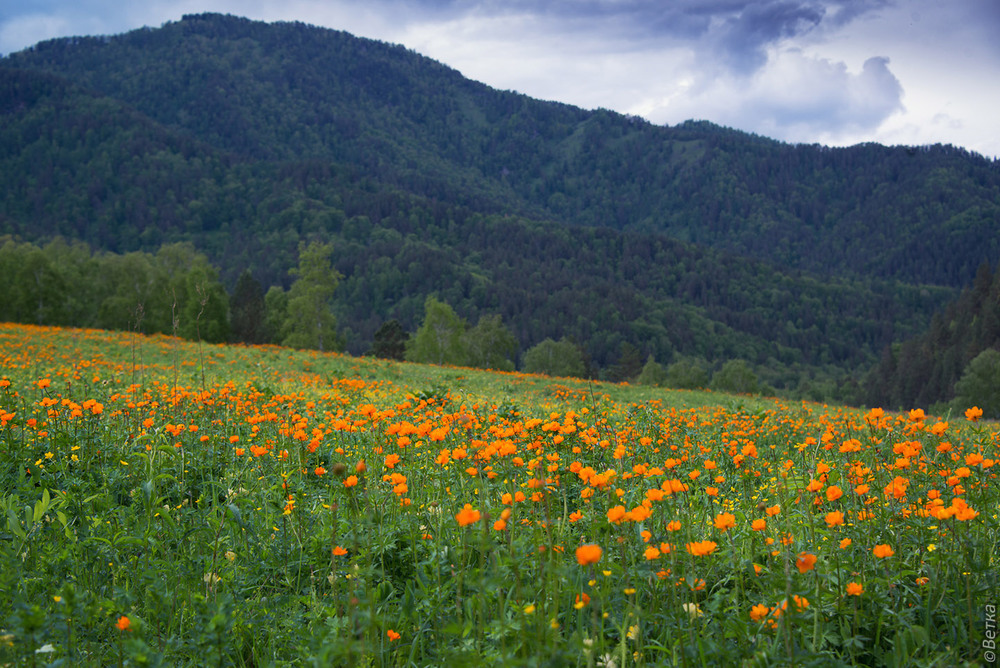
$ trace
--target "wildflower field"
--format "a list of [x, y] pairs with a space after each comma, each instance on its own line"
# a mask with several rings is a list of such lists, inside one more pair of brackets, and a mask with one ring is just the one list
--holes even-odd
[[998, 522], [998, 429], [970, 406], [966, 414], [931, 418], [918, 409], [900, 415], [720, 394], [668, 391], [466, 369], [440, 368], [269, 347], [223, 347], [124, 333], [0, 325], [0, 665], [447, 666], [989, 665], [996, 634]]

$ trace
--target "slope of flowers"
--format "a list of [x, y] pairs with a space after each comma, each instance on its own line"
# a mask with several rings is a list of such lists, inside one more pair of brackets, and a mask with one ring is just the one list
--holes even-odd
[[[241, 665], [313, 661], [322, 664], [721, 665], [748, 660], [787, 665], [954, 663], [976, 660], [987, 637], [986, 606], [996, 605], [998, 431], [970, 408], [963, 420], [931, 418], [918, 409], [902, 415], [760, 401], [754, 411], [726, 408], [680, 409], [660, 401], [618, 402], [566, 388], [550, 394], [545, 408], [405, 388], [405, 377], [330, 376], [325, 355], [285, 361], [287, 350], [242, 348], [202, 350], [167, 339], [1, 326], [0, 465], [5, 519], [0, 519], [0, 663], [63, 659], [75, 665], [105, 665], [117, 661]], [[518, 375], [496, 377], [509, 391]]]

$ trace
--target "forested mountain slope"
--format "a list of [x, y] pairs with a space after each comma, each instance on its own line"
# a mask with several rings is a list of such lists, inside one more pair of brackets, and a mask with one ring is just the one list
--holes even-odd
[[296, 23], [266, 24], [228, 16], [202, 15], [120, 36], [53, 40], [0, 60], [3, 66], [51, 72], [128, 104], [163, 125], [176, 128], [241, 159], [298, 162], [315, 159], [349, 165], [379, 182], [437, 199], [581, 224], [653, 231], [806, 270], [836, 275], [847, 273], [958, 287], [970, 283], [979, 264], [1000, 258], [1000, 171], [995, 163], [954, 147], [889, 148], [872, 144], [841, 149], [789, 145], [699, 122], [664, 128], [607, 111], [589, 111], [493, 89], [463, 78], [458, 72], [404, 48]]
[[396, 317], [412, 332], [427, 294], [435, 293], [471, 322], [485, 314], [500, 314], [525, 349], [547, 337], [570, 336], [584, 347], [599, 368], [611, 365], [626, 342], [666, 363], [677, 354], [716, 361], [741, 357], [770, 370], [773, 384], [793, 385], [806, 375], [866, 368], [888, 344], [924, 330], [934, 311], [972, 279], [977, 266], [1000, 258], [1000, 171], [994, 163], [951, 147], [892, 148], [870, 145], [844, 149], [789, 145], [699, 122], [664, 128], [604, 110], [589, 111], [492, 89], [407, 49], [300, 24], [265, 24], [227, 16], [203, 15], [119, 36], [53, 40], [0, 60], [0, 233], [39, 243], [58, 236], [85, 241], [96, 251], [154, 250], [184, 240], [207, 254], [230, 287], [247, 268], [265, 285], [288, 284], [300, 240], [332, 240], [336, 266], [344, 276], [334, 304], [351, 352], [364, 351], [381, 322]]

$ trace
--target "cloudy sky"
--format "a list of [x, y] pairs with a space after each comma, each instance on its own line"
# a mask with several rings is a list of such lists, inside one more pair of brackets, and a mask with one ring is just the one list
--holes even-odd
[[145, 0], [135, 3], [118, 0], [0, 0], [0, 55], [19, 50], [44, 39], [75, 35], [113, 34], [179, 19], [184, 13], [223, 12], [266, 21], [296, 20], [402, 45], [451, 66], [466, 76], [497, 88], [515, 90], [537, 98], [640, 115], [655, 123], [675, 124], [688, 119], [702, 119], [790, 142], [848, 145], [866, 141], [913, 145], [949, 142], [997, 159], [1000, 155], [1000, 0], [197, 0]]

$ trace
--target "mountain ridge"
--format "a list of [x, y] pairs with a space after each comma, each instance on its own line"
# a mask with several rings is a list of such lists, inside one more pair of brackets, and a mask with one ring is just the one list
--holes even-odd
[[[229, 285], [246, 268], [270, 283], [286, 284], [298, 241], [319, 236], [338, 242], [334, 260], [344, 276], [336, 307], [352, 350], [362, 350], [379, 323], [394, 316], [413, 329], [426, 293], [440, 293], [467, 318], [498, 311], [516, 330], [523, 347], [563, 332], [583, 342], [599, 365], [609, 365], [624, 341], [667, 363], [673, 355], [746, 357], [758, 365], [837, 367], [850, 373], [871, 362], [891, 342], [926, 327], [932, 312], [1000, 253], [1000, 173], [996, 163], [954, 147], [819, 147], [787, 144], [696, 120], [668, 128], [605, 110], [590, 111], [489, 88], [408, 49], [304, 24], [267, 24], [222, 15], [199, 15], [114, 37], [54, 39], [0, 60], [0, 165], [5, 187], [0, 200], [0, 232], [40, 241], [60, 235], [118, 252], [155, 248], [164, 242], [191, 241], [221, 267]], [[605, 314], [588, 324], [585, 310], [566, 307], [576, 299]], [[719, 341], [698, 344], [698, 329]]]

